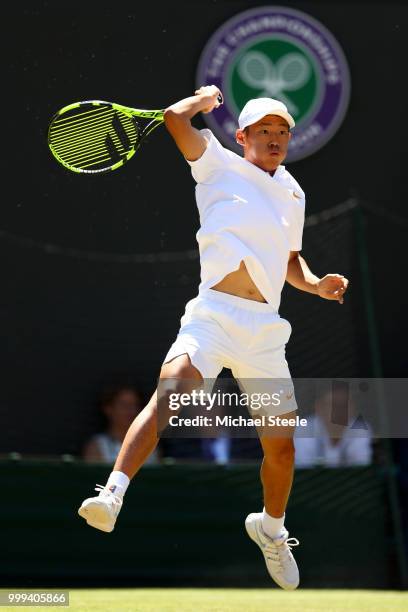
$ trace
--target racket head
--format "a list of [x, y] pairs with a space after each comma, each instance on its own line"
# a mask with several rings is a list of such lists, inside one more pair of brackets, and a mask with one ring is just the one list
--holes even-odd
[[98, 174], [111, 171], [120, 167], [132, 157], [140, 145], [143, 137], [149, 133], [163, 121], [157, 111], [139, 111], [140, 115], [153, 120], [143, 129], [136, 117], [138, 110], [125, 107], [107, 101], [84, 101], [71, 104], [58, 111], [51, 120], [48, 132], [48, 144], [53, 155], [66, 168], [77, 173]]

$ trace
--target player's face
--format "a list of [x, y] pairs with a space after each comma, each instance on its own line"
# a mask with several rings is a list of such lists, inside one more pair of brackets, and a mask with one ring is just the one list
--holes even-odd
[[105, 412], [111, 424], [120, 427], [128, 427], [140, 411], [142, 410], [143, 406], [138, 396], [131, 390], [124, 389], [119, 393], [110, 404], [105, 407]]
[[248, 131], [237, 130], [236, 136], [238, 141], [244, 148], [244, 158], [266, 171], [271, 171], [276, 169], [286, 157], [289, 141], [291, 137], [288, 124], [283, 118], [275, 115], [267, 115], [255, 124], [250, 125]]

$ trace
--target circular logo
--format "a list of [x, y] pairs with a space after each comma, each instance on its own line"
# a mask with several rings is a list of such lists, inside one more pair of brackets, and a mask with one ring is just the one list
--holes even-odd
[[319, 22], [305, 13], [290, 8], [271, 6], [247, 10], [225, 22], [213, 35], [205, 46], [198, 65], [196, 80], [196, 87], [214, 84], [224, 93], [224, 105], [203, 117], [216, 136], [228, 147], [242, 154], [242, 147], [236, 143], [235, 135], [240, 111], [249, 99], [263, 97], [278, 99], [285, 104], [296, 123], [288, 149], [287, 161], [295, 161], [306, 157], [318, 150], [331, 139], [341, 124], [348, 106], [350, 94], [350, 79], [348, 66], [343, 51], [331, 33]]

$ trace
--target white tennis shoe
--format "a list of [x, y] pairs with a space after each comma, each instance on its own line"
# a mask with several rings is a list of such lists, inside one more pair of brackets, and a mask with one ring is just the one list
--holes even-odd
[[266, 535], [262, 528], [262, 513], [252, 513], [246, 518], [245, 525], [248, 535], [261, 549], [263, 553], [268, 571], [273, 580], [282, 588], [286, 590], [295, 590], [299, 584], [299, 573], [297, 565], [290, 548], [299, 545], [299, 541], [295, 538], [288, 538], [288, 532], [284, 527], [281, 536], [273, 539]]
[[96, 485], [95, 490], [100, 492], [98, 496], [85, 499], [78, 511], [79, 515], [86, 520], [88, 525], [106, 532], [112, 532], [114, 528], [117, 517], [121, 509], [123, 503], [122, 498], [116, 495], [112, 491], [101, 485]]

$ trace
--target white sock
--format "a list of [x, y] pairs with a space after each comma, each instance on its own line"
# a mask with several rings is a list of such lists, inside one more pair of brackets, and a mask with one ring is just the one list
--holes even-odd
[[280, 536], [282, 531], [283, 525], [284, 527], [285, 513], [281, 518], [276, 518], [271, 516], [266, 512], [265, 508], [263, 508], [262, 517], [262, 527], [265, 534], [272, 538], [276, 538]]
[[123, 497], [128, 487], [130, 480], [128, 476], [124, 473], [120, 471], [113, 471], [110, 475], [107, 482], [106, 487], [113, 493], [118, 496]]

